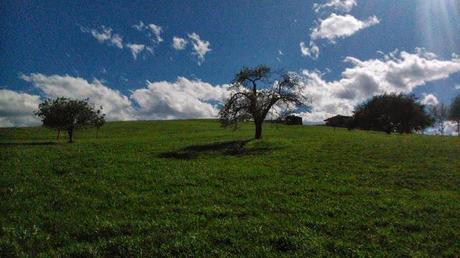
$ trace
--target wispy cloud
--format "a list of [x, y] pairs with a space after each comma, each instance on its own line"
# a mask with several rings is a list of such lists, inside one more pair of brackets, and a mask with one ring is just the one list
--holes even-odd
[[99, 43], [106, 43], [109, 45], [111, 45], [121, 49], [123, 48], [123, 40], [121, 36], [115, 33], [113, 33], [113, 29], [109, 27], [106, 27], [102, 25], [98, 28], [94, 29], [90, 29], [82, 26], [80, 26], [80, 28], [82, 32], [91, 34]]
[[323, 4], [321, 4], [315, 3], [313, 7], [314, 11], [317, 13], [324, 9], [332, 9], [336, 11], [345, 12], [350, 12], [353, 8], [353, 7], [357, 5], [357, 1], [355, 0], [329, 0], [329, 1]]
[[314, 59], [316, 59], [319, 57], [320, 51], [319, 47], [312, 41], [311, 40], [309, 47], [306, 46], [305, 42], [300, 42], [300, 44], [299, 44], [302, 56], [308, 56]]
[[205, 55], [212, 50], [210, 47], [210, 42], [205, 40], [202, 40], [198, 34], [194, 32], [188, 35], [189, 38], [193, 47], [193, 54], [197, 56], [198, 60], [198, 64], [200, 65], [204, 62], [205, 58]]
[[148, 37], [155, 43], [158, 44], [164, 41], [161, 35], [163, 31], [162, 27], [158, 25], [151, 23], [153, 24], [144, 24], [144, 22], [140, 21], [139, 20], [139, 24], [137, 24], [133, 25], [133, 28], [139, 31], [144, 32], [145, 32]]
[[172, 47], [177, 50], [184, 50], [186, 47], [188, 43], [188, 41], [186, 39], [179, 37], [174, 36], [172, 42]]
[[136, 60], [139, 53], [143, 51], [145, 49], [145, 45], [141, 44], [128, 43], [127, 45], [126, 43], [126, 47], [129, 48], [134, 59]]

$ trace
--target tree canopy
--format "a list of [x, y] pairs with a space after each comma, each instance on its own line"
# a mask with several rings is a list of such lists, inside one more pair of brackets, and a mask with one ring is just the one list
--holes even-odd
[[459, 137], [460, 135], [460, 95], [456, 97], [451, 104], [449, 110], [449, 119], [453, 121], [457, 122], [457, 132]]
[[393, 132], [404, 133], [411, 133], [415, 131], [420, 131], [432, 125], [434, 121], [432, 117], [428, 114], [424, 105], [420, 104], [414, 96], [401, 94], [383, 94], [385, 95], [376, 96], [369, 100], [357, 106], [354, 112], [353, 118], [350, 124], [350, 128], [357, 128], [367, 130], [381, 131], [389, 133]]
[[39, 109], [35, 114], [42, 120], [43, 126], [58, 130], [65, 130], [68, 132], [69, 142], [73, 142], [73, 133], [75, 129], [83, 128], [93, 126], [97, 124], [102, 125], [101, 119], [104, 120], [104, 114], [102, 114], [101, 109], [96, 110], [94, 106], [89, 103], [88, 99], [82, 100], [75, 100], [62, 97], [52, 99], [47, 99], [43, 102], [39, 104]]

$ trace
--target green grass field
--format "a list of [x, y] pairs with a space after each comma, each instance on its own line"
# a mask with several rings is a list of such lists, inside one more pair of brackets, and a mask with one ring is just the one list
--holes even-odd
[[41, 256], [45, 257], [78, 256], [329, 256], [460, 256], [460, 139], [456, 137], [439, 137], [415, 135], [389, 135], [370, 132], [338, 130], [323, 127], [265, 124], [263, 141], [249, 141], [246, 145], [230, 141], [250, 139], [253, 135], [253, 125], [245, 124], [238, 132], [220, 128], [217, 121], [207, 120], [188, 121], [126, 122], [107, 123], [96, 140], [94, 130], [76, 131], [74, 144], [66, 144], [65, 136], [56, 144], [56, 132], [40, 128], [0, 129], [0, 225], [0, 256]]

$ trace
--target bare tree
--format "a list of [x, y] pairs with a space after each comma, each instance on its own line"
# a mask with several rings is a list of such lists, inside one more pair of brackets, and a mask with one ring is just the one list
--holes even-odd
[[239, 122], [253, 120], [255, 127], [255, 139], [262, 139], [262, 125], [267, 115], [275, 106], [280, 107], [284, 106], [287, 110], [293, 107], [299, 107], [307, 104], [307, 99], [300, 93], [300, 80], [298, 75], [292, 72], [284, 73], [274, 81], [274, 75], [269, 67], [262, 65], [254, 68], [243, 68], [235, 77], [230, 88], [232, 95], [226, 102], [219, 114], [221, 123], [224, 127], [232, 126], [236, 127]]
[[449, 111], [447, 106], [446, 106], [442, 103], [438, 104], [430, 107], [430, 113], [434, 120], [434, 126], [437, 127], [438, 131], [440, 135], [444, 135], [445, 129], [445, 123], [448, 119], [449, 115]]

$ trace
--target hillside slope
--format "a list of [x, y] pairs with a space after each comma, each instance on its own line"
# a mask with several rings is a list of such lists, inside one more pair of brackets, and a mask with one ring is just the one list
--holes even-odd
[[249, 139], [253, 136], [252, 125], [246, 124], [238, 132], [220, 128], [216, 121], [208, 120], [189, 121], [123, 122], [107, 123], [96, 140], [94, 130], [76, 131], [74, 144], [55, 143], [55, 132], [40, 128], [0, 129], [0, 226], [0, 256], [54, 256], [65, 255], [123, 256], [188, 255], [192, 256], [257, 255], [263, 256], [294, 255], [371, 255], [454, 256], [460, 254], [460, 138], [411, 135], [388, 135], [379, 133], [330, 129], [324, 127], [265, 125], [263, 141], [235, 142]]

